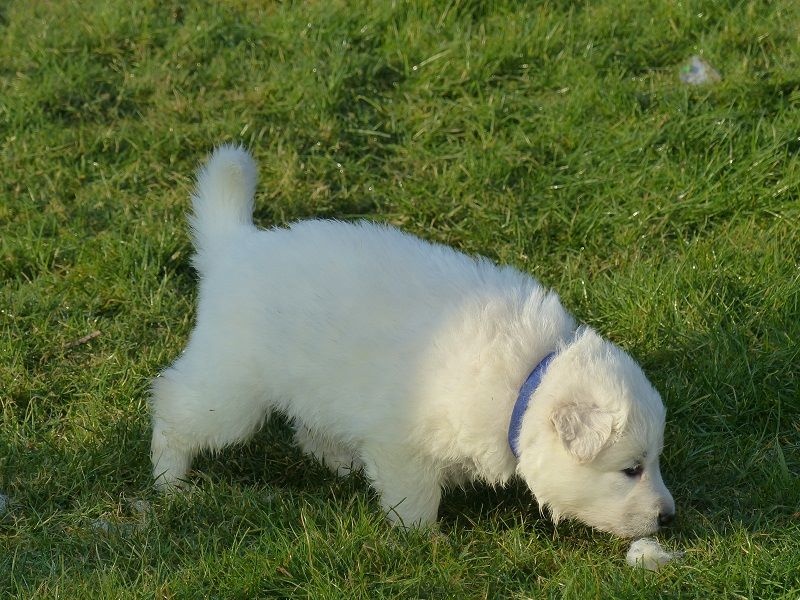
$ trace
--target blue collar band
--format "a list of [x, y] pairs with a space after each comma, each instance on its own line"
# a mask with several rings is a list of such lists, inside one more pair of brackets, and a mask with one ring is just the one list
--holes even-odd
[[518, 459], [520, 454], [518, 446], [522, 420], [533, 394], [539, 385], [550, 363], [555, 356], [556, 352], [552, 352], [543, 358], [531, 372], [526, 380], [520, 389], [519, 394], [514, 406], [509, 426], [508, 435], [508, 443], [515, 457]]

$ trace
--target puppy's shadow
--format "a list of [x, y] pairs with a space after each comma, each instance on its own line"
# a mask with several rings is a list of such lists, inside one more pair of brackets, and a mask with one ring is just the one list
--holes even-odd
[[326, 495], [332, 499], [338, 496], [359, 493], [370, 494], [371, 490], [365, 478], [358, 472], [346, 477], [339, 477], [318, 461], [303, 454], [293, 441], [293, 431], [287, 418], [279, 414], [274, 414], [268, 417], [264, 425], [252, 439], [245, 443], [232, 446], [213, 454], [203, 453], [195, 459], [193, 466], [194, 478], [208, 478], [238, 486], [268, 486], [289, 491], [294, 494], [309, 495], [322, 500]]
[[526, 530], [534, 530], [538, 533], [552, 534], [553, 526], [549, 518], [543, 514], [528, 488], [522, 481], [513, 480], [501, 488], [478, 482], [467, 485], [463, 488], [454, 488], [445, 490], [439, 512], [439, 523], [443, 532], [489, 526], [493, 529], [500, 531], [522, 527]]
[[[792, 339], [792, 331], [798, 331], [796, 315], [788, 308], [760, 321], [757, 329], [744, 329], [733, 320], [707, 332], [677, 332], [669, 337], [676, 342], [668, 348], [640, 352], [630, 349], [663, 397], [668, 412], [661, 466], [665, 481], [677, 502], [677, 522], [664, 531], [685, 538], [707, 537], [710, 532], [727, 534], [739, 526], [752, 533], [770, 533], [796, 522], [800, 496], [798, 455], [789, 451], [795, 444], [800, 408], [792, 363], [796, 351], [782, 344], [783, 339]], [[749, 307], [744, 307], [738, 319], [744, 322], [753, 319]]]
[[[269, 486], [312, 497], [321, 502], [341, 503], [343, 498], [362, 496], [377, 511], [381, 511], [376, 494], [361, 471], [357, 471], [345, 477], [338, 476], [314, 459], [304, 455], [294, 443], [292, 429], [287, 419], [280, 415], [272, 415], [255, 437], [246, 444], [234, 446], [215, 454], [203, 454], [197, 457], [194, 466], [195, 478], [208, 478], [239, 486]], [[502, 488], [475, 482], [462, 488], [445, 489], [439, 511], [439, 527], [443, 532], [489, 526], [497, 531], [520, 527], [548, 535], [553, 532], [553, 526], [549, 518], [542, 514], [537, 503], [523, 482], [514, 480]]]

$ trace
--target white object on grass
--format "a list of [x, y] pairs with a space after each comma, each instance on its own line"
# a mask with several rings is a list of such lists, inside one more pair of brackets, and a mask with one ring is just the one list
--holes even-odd
[[10, 501], [9, 497], [3, 494], [0, 494], [0, 515], [4, 514], [6, 512], [9, 505]]
[[643, 538], [633, 542], [627, 553], [626, 558], [627, 564], [633, 567], [641, 566], [651, 571], [657, 571], [660, 567], [677, 558], [681, 558], [684, 554], [682, 551], [672, 552], [663, 549], [657, 540], [653, 538]]
[[721, 79], [719, 72], [709, 63], [701, 57], [695, 55], [691, 57], [687, 63], [681, 69], [680, 74], [680, 78], [683, 83], [690, 85], [700, 85], [719, 82]]

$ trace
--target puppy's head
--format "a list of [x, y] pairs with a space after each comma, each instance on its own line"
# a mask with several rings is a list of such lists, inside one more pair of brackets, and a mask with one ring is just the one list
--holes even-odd
[[578, 519], [591, 526], [624, 537], [636, 537], [650, 534], [671, 521], [675, 512], [674, 502], [661, 477], [659, 461], [663, 440], [665, 410], [660, 398], [636, 363], [622, 350], [601, 338], [589, 328], [583, 328], [577, 333], [574, 341], [560, 352], [550, 365], [539, 387], [533, 394], [520, 431], [518, 473], [523, 477], [541, 505], [547, 507], [556, 521], [563, 517]]

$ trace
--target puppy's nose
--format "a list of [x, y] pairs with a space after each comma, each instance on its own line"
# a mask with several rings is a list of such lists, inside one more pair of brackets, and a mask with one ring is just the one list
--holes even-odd
[[658, 513], [658, 525], [664, 527], [662, 526], [667, 526], [673, 523], [675, 516], [675, 512], [670, 512], [666, 513]]

